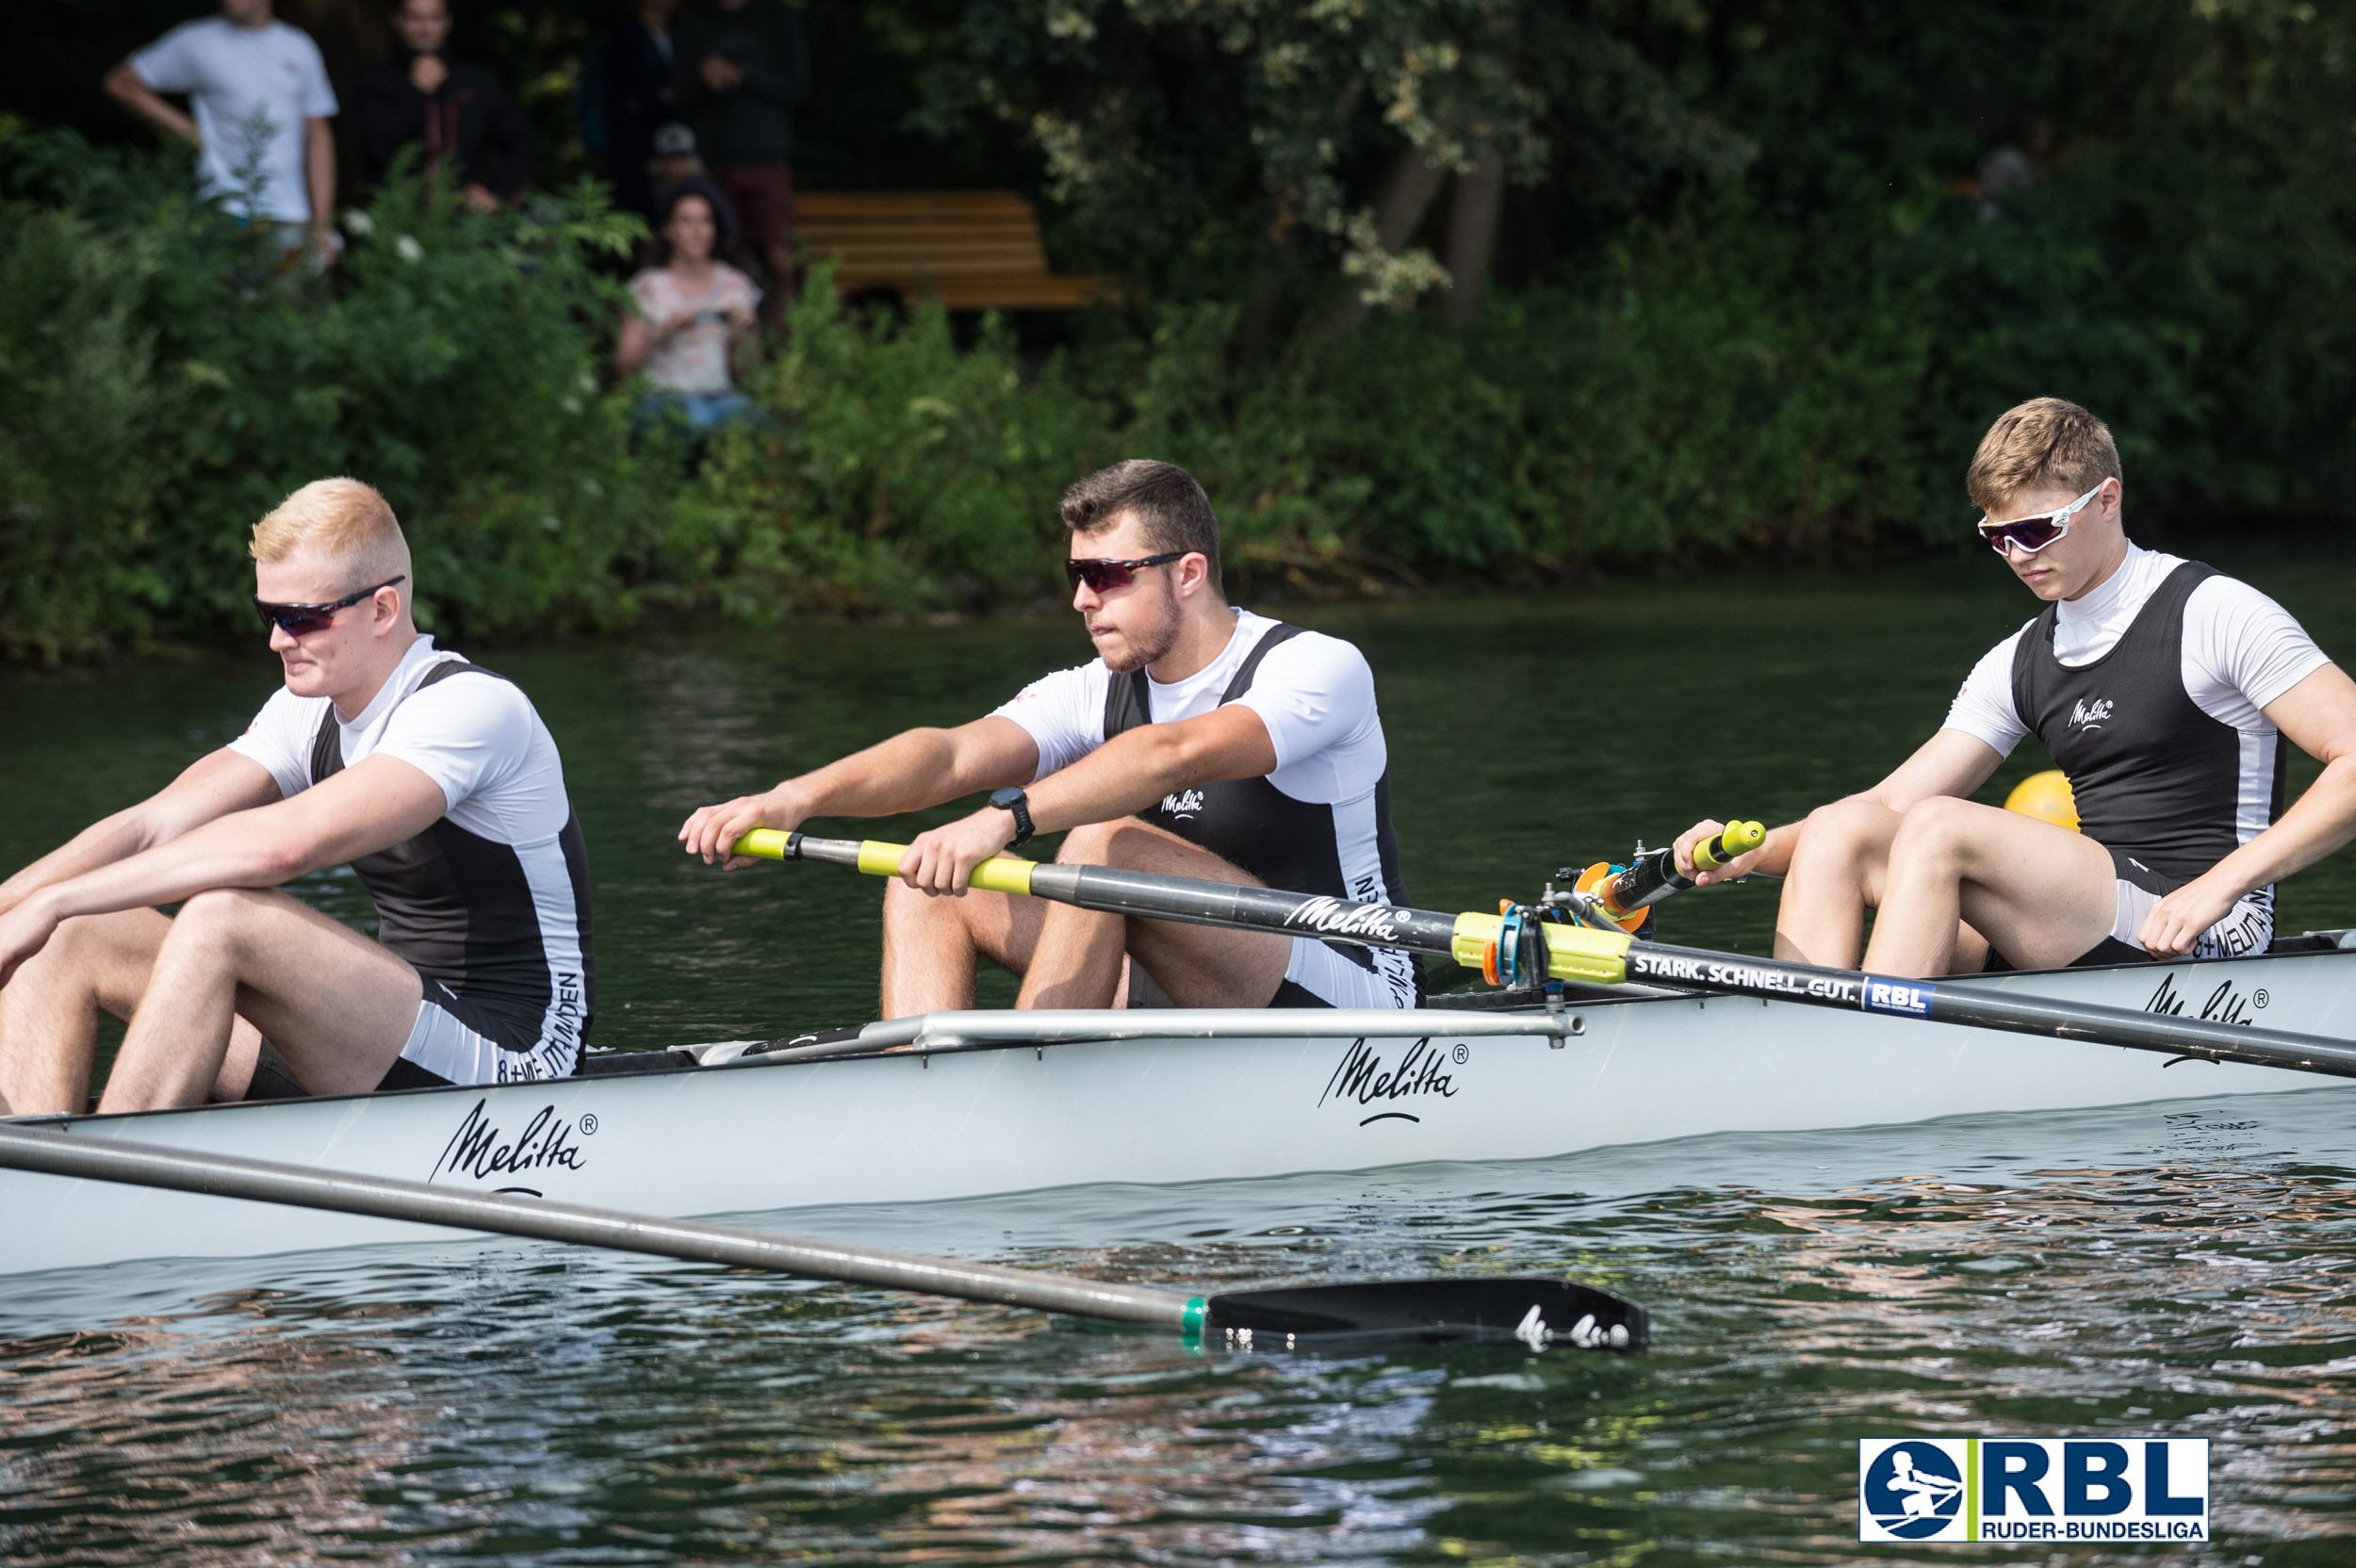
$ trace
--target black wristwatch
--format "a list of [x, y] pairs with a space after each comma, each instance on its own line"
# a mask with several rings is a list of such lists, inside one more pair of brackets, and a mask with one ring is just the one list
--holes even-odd
[[988, 805], [1012, 812], [1017, 830], [1010, 846], [1021, 846], [1034, 835], [1034, 825], [1029, 812], [1026, 792], [1017, 786], [996, 790], [988, 798]]

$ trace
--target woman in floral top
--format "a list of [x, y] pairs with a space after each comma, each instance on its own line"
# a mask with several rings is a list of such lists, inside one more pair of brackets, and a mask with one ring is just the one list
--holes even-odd
[[725, 201], [703, 180], [690, 179], [667, 191], [662, 200], [660, 232], [666, 253], [664, 264], [640, 271], [630, 284], [639, 313], [623, 323], [614, 363], [624, 377], [644, 371], [652, 388], [641, 405], [641, 417], [660, 417], [676, 409], [697, 435], [727, 421], [754, 416], [754, 403], [735, 386], [735, 372], [752, 351], [761, 291], [744, 273], [713, 257], [729, 219]]

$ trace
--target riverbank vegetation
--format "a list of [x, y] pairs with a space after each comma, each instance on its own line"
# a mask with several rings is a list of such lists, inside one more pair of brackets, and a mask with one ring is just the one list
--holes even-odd
[[861, 155], [814, 105], [806, 186], [923, 185], [927, 146], [965, 183], [1018, 184], [1041, 203], [1059, 266], [1122, 277], [1125, 296], [1057, 329], [843, 306], [813, 277], [748, 382], [766, 417], [693, 457], [661, 432], [631, 433], [633, 391], [606, 368], [632, 228], [583, 180], [489, 218], [399, 182], [351, 209], [344, 263], [324, 280], [277, 272], [251, 236], [188, 199], [184, 158], [15, 122], [0, 143], [0, 652], [42, 662], [250, 630], [243, 531], [285, 491], [319, 473], [354, 472], [386, 488], [417, 544], [423, 612], [445, 631], [620, 628], [648, 615], [916, 612], [1027, 601], [1058, 589], [1054, 497], [1078, 472], [1125, 454], [1184, 462], [1210, 487], [1243, 585], [1321, 591], [1853, 547], [1943, 547], [1971, 522], [1958, 474], [1989, 416], [2026, 395], [2072, 396], [2115, 422], [2136, 504], [2343, 514], [2356, 474], [2356, 26], [2344, 10], [2267, 0], [2110, 0], [2063, 15], [1972, 3], [1938, 17], [1833, 0], [1549, 4], [1537, 0], [1374, 0], [1344, 11], [1217, 0], [810, 7], [820, 44], [864, 73], [856, 103], [893, 129]]

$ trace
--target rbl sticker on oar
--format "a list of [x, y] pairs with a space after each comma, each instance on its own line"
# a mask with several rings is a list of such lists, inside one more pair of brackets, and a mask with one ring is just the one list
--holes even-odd
[[2204, 1439], [2119, 1438], [2081, 1439], [1860, 1439], [1858, 1455], [1859, 1540], [1873, 1543], [2004, 1542], [2206, 1542], [2209, 1538], [2208, 1442]]

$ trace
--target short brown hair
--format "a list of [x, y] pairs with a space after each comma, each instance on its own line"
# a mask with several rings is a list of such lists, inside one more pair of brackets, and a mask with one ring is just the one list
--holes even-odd
[[1206, 558], [1211, 590], [1223, 594], [1217, 519], [1205, 492], [1190, 474], [1175, 465], [1153, 460], [1125, 460], [1076, 481], [1062, 496], [1059, 514], [1064, 526], [1074, 534], [1087, 534], [1112, 526], [1122, 513], [1135, 513], [1154, 554], [1177, 552], [1201, 553]]
[[[266, 564], [280, 562], [303, 549], [311, 549], [351, 565], [355, 586], [410, 573], [410, 552], [395, 514], [375, 487], [349, 477], [314, 481], [292, 493], [253, 528], [249, 550], [254, 560]], [[402, 598], [407, 600], [409, 584], [403, 585]]]
[[2122, 479], [2117, 447], [2106, 424], [2085, 408], [2058, 398], [2038, 398], [2016, 406], [1998, 418], [1984, 437], [1966, 474], [1971, 499], [1987, 514], [1995, 516], [2013, 497], [2032, 488], [2067, 491], [2074, 497], [2096, 487], [2108, 479]]

